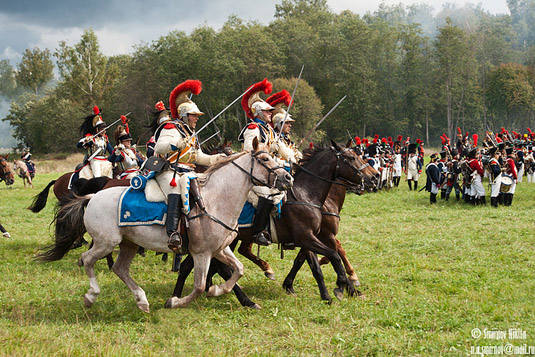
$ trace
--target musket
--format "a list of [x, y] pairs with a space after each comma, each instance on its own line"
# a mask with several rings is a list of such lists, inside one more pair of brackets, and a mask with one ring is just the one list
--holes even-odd
[[284, 126], [286, 122], [288, 115], [293, 104], [294, 97], [304, 68], [304, 66], [303, 64], [299, 75], [294, 89], [291, 98], [290, 103], [286, 112], [284, 119], [282, 123], [280, 132], [278, 133], [275, 141], [277, 142], [282, 134], [282, 129]]
[[200, 143], [199, 145], [202, 145], [214, 137], [220, 133], [219, 129], [217, 132], [213, 134], [209, 137]]
[[305, 139], [314, 132], [325, 119], [336, 109], [347, 96], [346, 94], [345, 96], [340, 99], [336, 105], [332, 107], [330, 111], [310, 130], [306, 134], [297, 146], [296, 145], [297, 148], [301, 146]]
[[[200, 132], [206, 128], [209, 124], [213, 122], [223, 113], [236, 102], [254, 87], [250, 86], [252, 87], [249, 88], [234, 100], [215, 116], [211, 119], [197, 131], [190, 137], [189, 142], [194, 143], [196, 138]], [[176, 161], [179, 157], [180, 153], [178, 151], [171, 155], [168, 159], [168, 161], [172, 162]]]

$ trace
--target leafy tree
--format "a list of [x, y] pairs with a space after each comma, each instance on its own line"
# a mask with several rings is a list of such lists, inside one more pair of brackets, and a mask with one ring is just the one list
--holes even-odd
[[34, 50], [26, 49], [18, 66], [18, 70], [16, 76], [17, 83], [24, 87], [31, 89], [36, 95], [40, 92], [48, 82], [52, 80], [54, 76], [53, 73], [54, 64], [50, 58], [51, 56], [50, 51], [46, 49], [42, 51], [38, 48], [34, 48]]
[[9, 60], [0, 60], [0, 95], [5, 97], [11, 98], [15, 95], [17, 86], [15, 76], [15, 71], [11, 65], [10, 66]]
[[100, 52], [98, 40], [96, 35], [92, 29], [87, 29], [82, 35], [80, 42], [73, 47], [67, 46], [66, 41], [61, 41], [59, 47], [54, 54], [57, 58], [57, 64], [62, 78], [71, 95], [71, 99], [78, 101], [84, 106], [89, 107], [98, 103], [108, 95], [108, 91], [112, 88], [115, 83], [118, 69], [116, 65], [109, 63], [107, 58]]

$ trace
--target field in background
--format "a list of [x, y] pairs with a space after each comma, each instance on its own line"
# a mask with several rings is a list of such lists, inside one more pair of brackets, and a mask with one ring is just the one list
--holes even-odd
[[[535, 195], [535, 184], [522, 183], [518, 187], [512, 207], [474, 207], [453, 201], [430, 206], [428, 193], [409, 191], [403, 177], [398, 189], [362, 196], [348, 195], [343, 212], [339, 237], [360, 277], [365, 298], [346, 298], [329, 305], [322, 302], [309, 268], [305, 265], [295, 281], [296, 296], [287, 295], [280, 287], [297, 251], [286, 251], [283, 261], [275, 247], [261, 249], [261, 257], [270, 262], [276, 274], [276, 281], [267, 280], [258, 268], [239, 255], [245, 266], [245, 275], [239, 282], [251, 299], [262, 306], [262, 310], [256, 311], [241, 307], [233, 295], [214, 298], [201, 298], [186, 309], [168, 310], [162, 306], [171, 293], [177, 276], [170, 271], [170, 262], [165, 263], [150, 251], [145, 258], [137, 256], [132, 267], [132, 276], [145, 290], [152, 308], [149, 315], [137, 309], [132, 294], [119, 278], [108, 270], [104, 261], [97, 263], [96, 272], [102, 293], [93, 307], [86, 310], [81, 296], [88, 290], [88, 280], [84, 270], [76, 264], [85, 247], [72, 251], [60, 261], [51, 263], [36, 263], [33, 258], [39, 249], [51, 243], [54, 197], [42, 213], [34, 214], [25, 209], [35, 195], [60, 174], [38, 174], [35, 189], [24, 189], [18, 178], [12, 190], [0, 182], [0, 221], [13, 234], [11, 239], [0, 238], [0, 355], [218, 355], [466, 355], [482, 346], [535, 345], [535, 306], [532, 301], [535, 294], [533, 203]], [[477, 331], [507, 331], [511, 328], [523, 330], [527, 338], [477, 338]], [[324, 267], [325, 280], [331, 294], [336, 283], [332, 267]], [[188, 294], [193, 286], [190, 278], [185, 289]]]

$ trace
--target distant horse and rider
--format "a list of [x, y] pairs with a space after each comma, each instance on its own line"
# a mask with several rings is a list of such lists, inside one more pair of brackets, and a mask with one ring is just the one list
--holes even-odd
[[33, 184], [32, 181], [35, 175], [35, 169], [34, 171], [30, 171], [28, 167], [27, 163], [22, 160], [15, 160], [17, 159], [13, 160], [13, 168], [17, 173], [19, 177], [23, 179], [24, 187], [26, 187], [26, 182], [28, 182], [30, 188], [33, 188]]

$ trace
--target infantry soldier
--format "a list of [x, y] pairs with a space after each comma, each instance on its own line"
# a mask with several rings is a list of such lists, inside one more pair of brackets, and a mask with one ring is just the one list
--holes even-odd
[[[141, 153], [137, 152], [136, 148], [131, 146], [132, 138], [129, 132], [128, 124], [126, 122], [125, 126], [119, 125], [114, 133], [114, 137], [116, 145], [113, 152], [108, 159], [111, 162], [116, 164], [119, 169], [118, 178], [121, 179], [131, 179], [139, 173], [139, 170], [144, 161]], [[123, 119], [124, 115], [120, 117]]]
[[489, 149], [489, 154], [491, 157], [489, 164], [489, 178], [491, 189], [491, 205], [494, 207], [498, 207], [498, 198], [500, 193], [501, 181], [502, 174], [501, 167], [499, 161], [501, 154], [497, 147], [493, 147]]
[[448, 201], [452, 190], [455, 189], [456, 200], [458, 201], [460, 197], [460, 192], [461, 190], [459, 186], [459, 180], [458, 180], [461, 170], [459, 163], [459, 154], [457, 149], [452, 149], [451, 156], [452, 154], [451, 160], [447, 163], [448, 171], [446, 179], [446, 184], [447, 188], [446, 193], [445, 200]]
[[[286, 161], [291, 162], [296, 162], [295, 154], [285, 149], [285, 147], [275, 142], [277, 134], [271, 126], [272, 120], [272, 113], [275, 108], [265, 101], [261, 99], [260, 95], [261, 91], [267, 94], [271, 93], [272, 84], [266, 79], [251, 86], [247, 93], [243, 97], [241, 103], [247, 116], [252, 121], [244, 127], [240, 133], [238, 139], [242, 144], [244, 150], [253, 150], [252, 142], [255, 137], [259, 142], [268, 145], [270, 151], [274, 154], [276, 153]], [[250, 193], [240, 220], [246, 215], [246, 211], [254, 212], [254, 216], [252, 226], [253, 241], [260, 245], [267, 245], [271, 244], [270, 237], [267, 227], [273, 206], [279, 204], [285, 194], [275, 189], [269, 189], [263, 186], [254, 186]], [[256, 204], [256, 211], [254, 208]]]
[[170, 121], [164, 121], [160, 124], [155, 133], [155, 143], [154, 150], [156, 154], [166, 157], [172, 164], [157, 175], [156, 180], [167, 198], [168, 208], [166, 220], [166, 231], [169, 237], [168, 247], [178, 253], [182, 250], [182, 238], [180, 234], [180, 211], [187, 215], [190, 210], [189, 190], [201, 210], [205, 209], [203, 201], [200, 195], [194, 171], [195, 163], [207, 166], [214, 164], [226, 155], [222, 154], [214, 155], [207, 155], [203, 153], [199, 146], [195, 133], [195, 128], [200, 115], [205, 114], [200, 111], [195, 103], [188, 98], [190, 94], [199, 94], [202, 89], [200, 80], [187, 80], [174, 88], [170, 95], [169, 101], [171, 109], [171, 113], [174, 120]]
[[535, 158], [532, 151], [532, 146], [528, 144], [527, 148], [527, 152], [525, 156], [526, 174], [528, 183], [535, 183]]
[[418, 185], [419, 173], [420, 175], [422, 165], [420, 160], [416, 153], [416, 144], [411, 143], [408, 147], [407, 170], [407, 177], [409, 189], [412, 190], [412, 181], [414, 181], [414, 190], [417, 190]]
[[508, 192], [503, 194], [503, 201], [505, 206], [509, 206], [512, 204], [513, 198], [515, 192], [517, 179], [517, 171], [514, 158], [515, 156], [513, 147], [506, 148], [507, 159], [505, 160], [505, 164], [504, 173], [512, 178], [512, 183], [510, 187]]
[[398, 135], [397, 139], [398, 140], [394, 142], [393, 151], [394, 151], [393, 158], [393, 182], [395, 187], [398, 187], [400, 181], [402, 168], [402, 164], [401, 145], [402, 136]]
[[[107, 160], [106, 151], [110, 154], [114, 151], [109, 141], [105, 131], [106, 125], [102, 118], [101, 112], [98, 106], [93, 106], [93, 114], [86, 117], [79, 129], [81, 134], [85, 136], [75, 145], [79, 148], [87, 148], [87, 157], [84, 161], [84, 165], [88, 164], [85, 160], [89, 160], [89, 166], [85, 166], [80, 172], [80, 178], [84, 178], [89, 179], [93, 177], [97, 177], [106, 176], [112, 179], [112, 164]], [[86, 168], [89, 167], [90, 171]]]
[[477, 154], [477, 148], [475, 147], [469, 151], [468, 158], [468, 165], [471, 171], [470, 195], [470, 202], [475, 205], [476, 203], [481, 204], [486, 204], [485, 199], [485, 190], [482, 183], [482, 179], [484, 175], [484, 171], [480, 161], [476, 158]]
[[437, 203], [436, 198], [440, 185], [440, 170], [437, 164], [438, 155], [435, 153], [430, 156], [430, 163], [426, 167], [425, 171], [427, 176], [426, 187], [426, 191], [430, 192], [430, 203], [433, 204]]

